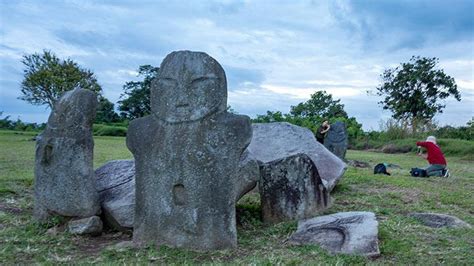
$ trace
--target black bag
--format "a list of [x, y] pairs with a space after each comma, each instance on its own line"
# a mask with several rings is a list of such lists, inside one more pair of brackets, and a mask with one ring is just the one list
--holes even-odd
[[412, 168], [410, 172], [411, 175], [415, 177], [426, 177], [428, 176], [426, 170], [419, 168]]
[[380, 174], [391, 175], [391, 174], [387, 172], [387, 169], [385, 165], [386, 164], [381, 163], [377, 164], [374, 168], [374, 174]]

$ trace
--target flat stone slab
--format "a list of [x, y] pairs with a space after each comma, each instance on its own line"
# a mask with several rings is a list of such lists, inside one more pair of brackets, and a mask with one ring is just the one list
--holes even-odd
[[95, 170], [96, 178], [96, 188], [99, 193], [99, 199], [106, 223], [113, 228], [122, 231], [127, 231], [133, 228], [135, 205], [135, 165], [134, 160], [114, 160], [107, 163]]
[[356, 254], [371, 257], [380, 255], [378, 243], [378, 223], [374, 213], [370, 212], [343, 212], [335, 214], [317, 217], [311, 219], [299, 221], [297, 231], [290, 236], [287, 242], [292, 245], [318, 245], [331, 253]]
[[299, 154], [306, 154], [314, 163], [323, 182], [323, 184], [329, 193], [332, 190], [344, 173], [347, 167], [345, 163], [316, 140], [313, 133], [309, 129], [301, 127], [284, 122], [279, 122], [275, 123], [256, 123], [252, 125], [253, 130], [253, 134], [251, 142], [248, 148], [254, 158], [262, 163], [267, 163]]
[[452, 228], [472, 228], [471, 225], [456, 217], [444, 214], [432, 213], [411, 213], [407, 216], [415, 218], [423, 224], [430, 227], [437, 228], [445, 227]]
[[68, 223], [68, 230], [71, 234], [84, 235], [86, 234], [95, 235], [101, 234], [103, 227], [103, 225], [101, 219], [97, 216], [91, 216], [93, 217], [84, 218], [76, 220], [73, 220]]

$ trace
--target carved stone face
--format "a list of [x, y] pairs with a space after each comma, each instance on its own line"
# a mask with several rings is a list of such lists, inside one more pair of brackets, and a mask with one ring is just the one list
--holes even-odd
[[185, 51], [180, 51], [172, 53], [165, 58], [161, 65], [158, 77], [154, 80], [151, 91], [151, 109], [159, 118], [171, 123], [175, 123], [200, 120], [209, 114], [226, 111], [227, 95], [226, 80], [224, 71], [216, 60], [204, 53]]

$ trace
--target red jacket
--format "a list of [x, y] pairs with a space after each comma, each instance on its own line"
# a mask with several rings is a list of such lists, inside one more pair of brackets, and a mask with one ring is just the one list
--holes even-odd
[[447, 165], [447, 163], [443, 153], [437, 145], [431, 142], [417, 142], [416, 145], [419, 146], [426, 148], [428, 156], [427, 159], [430, 164], [436, 164]]

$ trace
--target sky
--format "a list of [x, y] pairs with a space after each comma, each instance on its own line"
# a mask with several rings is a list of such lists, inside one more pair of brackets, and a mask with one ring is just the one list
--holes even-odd
[[455, 79], [463, 100], [446, 99], [444, 112], [434, 118], [441, 125], [464, 126], [474, 115], [474, 1], [399, 0], [395, 1], [368, 0], [362, 1], [233, 1], [229, 0], [197, 1], [106, 1], [66, 0], [18, 1], [0, 0], [0, 111], [14, 119], [30, 122], [46, 122], [50, 111], [44, 106], [34, 106], [18, 99], [23, 73], [22, 56], [51, 49], [59, 58], [69, 58], [95, 73], [106, 97], [115, 103], [120, 99], [125, 81], [137, 80], [137, 70], [140, 65], [149, 64], [158, 67], [166, 55], [175, 50], [204, 51], [223, 65], [228, 81], [228, 103], [237, 112], [251, 117], [271, 111], [289, 112], [291, 106], [307, 100], [314, 91], [324, 90], [343, 103], [348, 114], [355, 117], [366, 130], [378, 130], [381, 121], [388, 119], [392, 114], [376, 103], [381, 100], [371, 92], [381, 83], [380, 76], [384, 69], [393, 68], [415, 56], [439, 57], [439, 67]]

